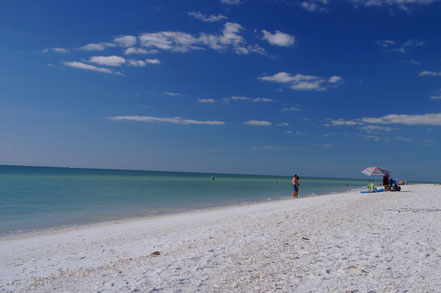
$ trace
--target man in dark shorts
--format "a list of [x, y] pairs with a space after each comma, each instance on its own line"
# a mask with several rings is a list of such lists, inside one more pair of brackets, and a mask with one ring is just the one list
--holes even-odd
[[299, 186], [299, 182], [298, 184], [299, 177], [296, 175], [294, 175], [293, 179], [292, 177], [293, 191], [293, 199], [298, 198]]

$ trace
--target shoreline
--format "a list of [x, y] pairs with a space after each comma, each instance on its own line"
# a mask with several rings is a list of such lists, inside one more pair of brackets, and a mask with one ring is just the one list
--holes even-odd
[[[216, 205], [203, 208], [198, 208], [178, 211], [166, 212], [161, 212], [154, 214], [135, 216], [128, 216], [114, 217], [116, 218], [102, 221], [97, 221], [60, 225], [41, 227], [26, 229], [20, 229], [0, 231], [0, 239], [8, 239], [30, 237], [66, 231], [77, 230], [83, 228], [106, 225], [109, 225], [117, 223], [123, 223], [141, 220], [160, 218], [176, 215], [182, 215], [208, 211], [213, 211], [237, 207], [260, 204], [279, 201], [292, 200], [292, 196], [285, 196], [287, 197], [275, 198], [268, 198], [265, 200], [234, 203], [225, 205]], [[299, 198], [300, 199], [315, 197], [327, 196], [335, 194], [360, 191], [363, 188], [349, 188], [345, 191], [337, 191], [321, 193], [317, 194], [313, 193], [309, 193], [304, 196]]]
[[238, 292], [275, 290], [308, 292], [313, 291], [416, 291], [435, 292], [441, 285], [437, 272], [441, 269], [441, 251], [438, 247], [441, 240], [441, 185], [428, 184], [405, 186], [402, 192], [395, 192], [364, 195], [354, 191], [297, 199], [275, 200], [251, 204], [129, 220], [80, 226], [65, 230], [0, 239], [0, 291], [13, 292], [33, 291], [37, 292], [60, 291], [92, 292], [175, 291], [191, 292], [198, 291]]

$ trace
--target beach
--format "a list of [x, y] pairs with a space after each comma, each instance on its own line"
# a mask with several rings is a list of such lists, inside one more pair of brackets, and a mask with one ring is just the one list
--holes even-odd
[[401, 192], [364, 194], [354, 191], [307, 198], [271, 201], [261, 203], [210, 209], [156, 217], [140, 218], [7, 236], [0, 238], [0, 292], [304, 292], [439, 292], [441, 285], [441, 185], [429, 184], [403, 186]]

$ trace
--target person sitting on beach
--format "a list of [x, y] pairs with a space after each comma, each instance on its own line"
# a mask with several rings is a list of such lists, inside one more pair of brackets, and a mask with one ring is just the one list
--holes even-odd
[[293, 199], [298, 198], [299, 185], [298, 181], [299, 179], [300, 178], [296, 175], [295, 174], [292, 180], [293, 188]]

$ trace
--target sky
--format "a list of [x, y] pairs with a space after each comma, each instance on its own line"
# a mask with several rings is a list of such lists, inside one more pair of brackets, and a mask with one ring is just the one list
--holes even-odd
[[294, 0], [114, 1], [37, 1], [5, 0], [0, 5], [0, 164], [231, 173], [362, 178], [361, 170], [370, 166], [380, 166], [391, 171], [393, 176], [412, 180], [441, 181], [441, 0]]

